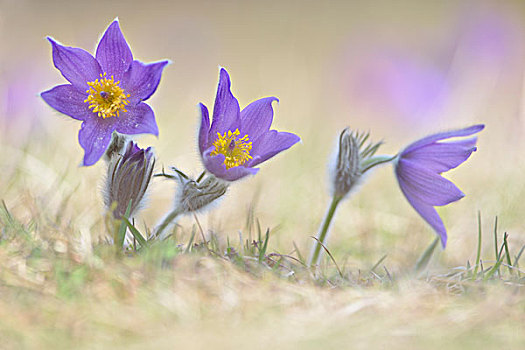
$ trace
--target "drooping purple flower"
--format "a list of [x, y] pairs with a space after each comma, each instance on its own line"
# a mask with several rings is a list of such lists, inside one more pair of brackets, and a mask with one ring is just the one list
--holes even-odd
[[395, 173], [401, 190], [411, 205], [418, 213], [435, 231], [440, 236], [443, 249], [446, 245], [447, 235], [445, 227], [434, 206], [443, 206], [460, 199], [465, 196], [452, 182], [439, 175], [458, 166], [468, 159], [471, 154], [476, 150], [477, 137], [472, 137], [462, 140], [448, 141], [448, 139], [472, 135], [483, 130], [484, 125], [475, 125], [468, 128], [430, 135], [409, 145], [400, 154], [395, 165]]
[[272, 102], [279, 101], [274, 97], [262, 98], [251, 103], [241, 111], [237, 100], [230, 91], [231, 84], [229, 75], [225, 69], [221, 69], [211, 126], [207, 107], [201, 103], [202, 119], [199, 134], [199, 149], [206, 169], [217, 177], [229, 181], [234, 181], [251, 174], [255, 174], [260, 170], [256, 166], [297, 143], [300, 139], [297, 135], [286, 132], [280, 132], [270, 129], [273, 119]]
[[83, 166], [93, 165], [100, 159], [110, 142], [113, 131], [128, 135], [144, 133], [158, 135], [158, 129], [153, 111], [150, 106], [144, 103], [156, 90], [160, 81], [162, 72], [168, 61], [163, 61], [147, 64], [134, 60], [130, 49], [120, 29], [118, 20], [114, 20], [107, 28], [98, 45], [95, 57], [83, 49], [63, 46], [50, 37], [47, 39], [51, 42], [54, 65], [70, 83], [57, 86], [41, 94], [42, 98], [56, 110], [82, 122], [79, 134], [79, 143], [85, 152]]

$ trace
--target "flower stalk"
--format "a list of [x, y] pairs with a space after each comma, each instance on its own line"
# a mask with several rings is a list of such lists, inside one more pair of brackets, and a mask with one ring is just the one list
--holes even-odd
[[330, 204], [319, 233], [317, 237], [317, 240], [312, 250], [308, 266], [313, 266], [318, 265], [321, 253], [322, 246], [327, 239], [328, 234], [331, 222], [334, 217], [337, 207], [342, 200], [342, 196], [334, 196]]

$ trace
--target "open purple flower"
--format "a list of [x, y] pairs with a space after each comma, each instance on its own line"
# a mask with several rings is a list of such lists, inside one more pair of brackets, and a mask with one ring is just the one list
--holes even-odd
[[298, 136], [292, 133], [269, 130], [273, 120], [272, 101], [279, 101], [274, 97], [263, 98], [253, 102], [240, 111], [239, 103], [230, 90], [231, 85], [229, 76], [225, 69], [221, 69], [218, 87], [213, 114], [213, 121], [210, 126], [208, 110], [201, 102], [202, 119], [199, 134], [199, 149], [206, 169], [217, 177], [229, 181], [234, 181], [248, 175], [257, 173], [259, 169], [254, 167], [281, 152], [289, 148], [300, 140]]
[[48, 37], [51, 44], [54, 65], [70, 83], [57, 86], [41, 94], [43, 99], [56, 110], [82, 122], [79, 134], [79, 143], [85, 151], [83, 166], [93, 165], [100, 159], [110, 142], [113, 131], [125, 134], [134, 134], [147, 133], [158, 135], [158, 129], [153, 111], [150, 106], [142, 102], [150, 97], [155, 91], [160, 81], [162, 72], [168, 61], [147, 64], [134, 60], [130, 49], [120, 29], [118, 20], [114, 20], [107, 29], [98, 44], [95, 57], [83, 49], [63, 46]]
[[395, 166], [395, 173], [401, 190], [411, 205], [418, 213], [435, 231], [440, 236], [443, 249], [446, 245], [447, 235], [445, 227], [434, 206], [443, 206], [460, 199], [465, 196], [452, 182], [444, 178], [440, 174], [456, 167], [468, 159], [476, 149], [477, 136], [461, 140], [449, 141], [447, 139], [472, 135], [481, 131], [485, 125], [476, 125], [463, 129], [440, 133], [428, 136], [411, 144], [400, 153]]

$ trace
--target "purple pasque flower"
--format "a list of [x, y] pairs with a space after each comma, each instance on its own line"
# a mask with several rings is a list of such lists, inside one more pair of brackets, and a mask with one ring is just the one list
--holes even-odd
[[211, 126], [207, 107], [201, 103], [202, 119], [199, 134], [199, 149], [206, 169], [218, 178], [229, 181], [234, 181], [251, 174], [256, 174], [259, 169], [254, 167], [281, 152], [289, 148], [300, 140], [298, 136], [292, 133], [269, 130], [273, 120], [272, 102], [279, 100], [274, 97], [267, 97], [252, 102], [241, 111], [237, 100], [232, 94], [230, 89], [231, 85], [230, 78], [226, 70], [221, 67], [217, 93], [213, 113], [213, 119]]
[[134, 60], [130, 49], [120, 29], [118, 20], [114, 20], [107, 29], [98, 44], [95, 57], [83, 49], [63, 46], [50, 37], [54, 65], [70, 83], [57, 86], [40, 94], [46, 103], [58, 111], [83, 122], [79, 133], [79, 143], [85, 151], [83, 166], [93, 165], [100, 159], [110, 142], [113, 131], [128, 135], [146, 133], [158, 135], [158, 129], [153, 111], [150, 106], [144, 103], [155, 91], [160, 81], [162, 72], [168, 61], [163, 61], [147, 64]]
[[452, 182], [444, 178], [440, 174], [456, 167], [468, 159], [476, 149], [477, 136], [461, 140], [449, 141], [447, 139], [472, 135], [483, 130], [484, 125], [475, 125], [468, 128], [435, 134], [426, 137], [411, 144], [400, 153], [395, 164], [395, 173], [401, 190], [411, 205], [418, 213], [435, 231], [440, 236], [443, 249], [446, 245], [447, 235], [445, 227], [434, 206], [443, 206], [460, 199], [465, 196]]

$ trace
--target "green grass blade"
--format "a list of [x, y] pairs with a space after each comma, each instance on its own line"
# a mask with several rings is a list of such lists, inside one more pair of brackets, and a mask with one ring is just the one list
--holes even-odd
[[518, 263], [521, 257], [521, 256], [525, 250], [525, 245], [523, 245], [518, 253], [515, 258], [513, 266], [516, 267], [518, 267]]
[[[121, 248], [123, 247], [127, 226], [126, 221], [125, 223], [122, 219], [121, 221], [117, 235], [117, 239], [116, 242], [117, 247]], [[132, 201], [130, 199], [130, 201], [127, 207], [124, 217], [129, 217], [131, 210]]]
[[386, 253], [384, 256], [382, 256], [370, 270], [371, 273], [374, 273], [376, 268], [387, 258], [387, 257]]
[[196, 229], [195, 224], [192, 229], [192, 233], [191, 234], [190, 239], [187, 246], [185, 250], [185, 253], [187, 253], [191, 251], [191, 249], [196, 233]]
[[299, 261], [304, 265], [306, 261], [305, 260], [299, 249], [296, 244], [294, 240], [293, 242], [293, 246], [294, 245], [295, 252], [297, 255]]
[[481, 254], [482, 237], [481, 218], [481, 214], [479, 210], [478, 212], [478, 243], [475, 264], [473, 275], [473, 277], [474, 281], [477, 277], [478, 269], [480, 264]]
[[491, 278], [500, 267], [501, 263], [502, 264], [504, 256], [501, 256], [496, 263], [484, 276], [483, 280], [486, 281]]
[[266, 230], [265, 239], [263, 243], [262, 248], [259, 249], [259, 261], [262, 262], [264, 258], [265, 257], [269, 239], [269, 235], [270, 231], [269, 228]]
[[496, 215], [495, 219], [494, 228], [494, 233], [495, 251], [495, 257], [496, 261], [500, 258], [498, 255], [498, 247], [497, 230], [498, 217]]
[[418, 273], [424, 270], [427, 266], [439, 242], [439, 237], [436, 237], [434, 240], [427, 248], [420, 257], [416, 263], [415, 267], [415, 271]]
[[127, 226], [134, 237], [139, 243], [141, 246], [142, 247], [148, 246], [147, 245], [148, 243], [144, 237], [129, 220], [125, 217], [121, 220], [123, 220]]
[[506, 231], [504, 234], [504, 241], [503, 245], [505, 249], [505, 254], [507, 261], [507, 266], [510, 274], [514, 273], [513, 272], [512, 268], [512, 264], [508, 246], [508, 235]]
[[325, 245], [316, 237], [311, 236], [313, 237], [312, 238], [316, 240], [325, 251], [328, 255], [334, 264], [341, 278], [344, 278], [344, 276], [335, 259], [331, 253]]

